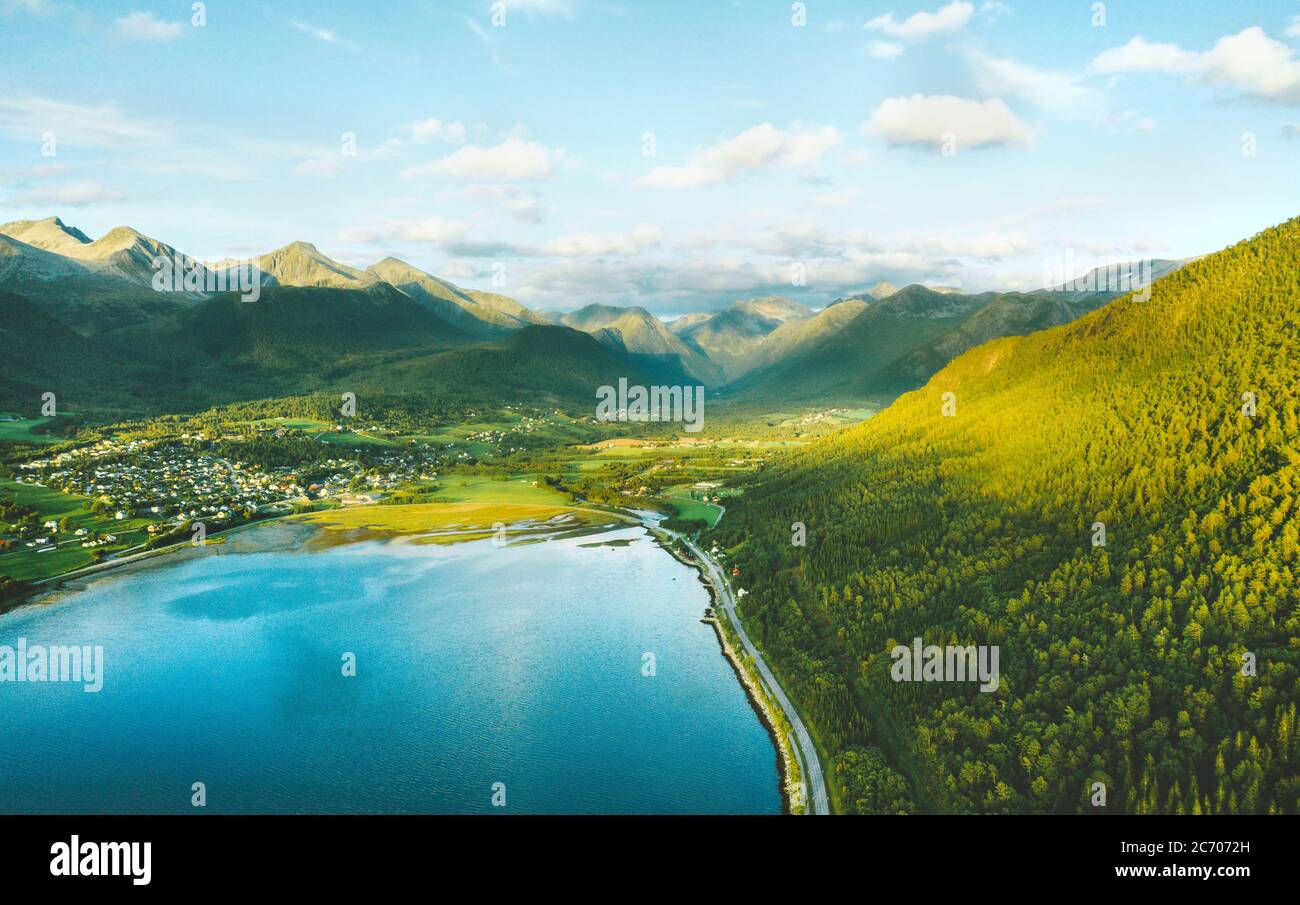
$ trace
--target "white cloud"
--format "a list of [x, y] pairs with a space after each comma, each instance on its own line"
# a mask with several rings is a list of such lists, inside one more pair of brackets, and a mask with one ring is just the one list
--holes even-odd
[[463, 223], [438, 217], [428, 217], [415, 220], [389, 220], [350, 228], [339, 234], [338, 240], [343, 243], [375, 244], [422, 243], [442, 244], [457, 241], [463, 238], [467, 229]]
[[1139, 37], [1133, 38], [1128, 44], [1102, 52], [1090, 64], [1090, 71], [1099, 74], [1134, 72], [1161, 72], [1180, 75], [1198, 82], [1227, 85], [1251, 96], [1283, 104], [1300, 104], [1300, 63], [1291, 47], [1270, 37], [1258, 26], [1245, 29], [1237, 34], [1220, 38], [1212, 49], [1204, 52], [1189, 51], [1171, 43], [1150, 43]]
[[954, 239], [944, 237], [928, 239], [923, 249], [927, 255], [969, 257], [984, 259], [999, 259], [1021, 255], [1029, 249], [1029, 244], [1024, 233], [1018, 231], [1006, 232], [988, 232], [975, 237]]
[[609, 233], [582, 232], [559, 237], [547, 243], [542, 250], [547, 256], [562, 257], [596, 257], [614, 255], [634, 255], [646, 248], [658, 245], [662, 239], [659, 227], [649, 224], [641, 224], [627, 232]]
[[0, 97], [0, 131], [18, 139], [39, 142], [45, 132], [52, 133], [58, 143], [96, 147], [118, 147], [165, 143], [171, 139], [171, 129], [166, 125], [126, 113], [112, 103], [90, 106], [36, 97]]
[[575, 10], [575, 0], [506, 0], [505, 5], [507, 13], [516, 12], [522, 12], [528, 15], [559, 15], [568, 17], [573, 15]]
[[1090, 64], [1090, 71], [1098, 73], [1112, 73], [1142, 71], [1160, 71], [1190, 74], [1198, 68], [1199, 55], [1169, 43], [1149, 43], [1139, 36], [1132, 39], [1128, 44], [1101, 52]]
[[1123, 132], [1135, 132], [1148, 133], [1156, 130], [1159, 126], [1154, 119], [1132, 109], [1108, 115], [1104, 121], [1107, 126], [1113, 130]]
[[614, 256], [634, 256], [661, 243], [661, 234], [658, 227], [650, 224], [641, 224], [622, 232], [577, 232], [559, 236], [541, 245], [518, 244], [505, 241], [477, 239], [470, 235], [468, 226], [463, 222], [436, 217], [429, 218], [388, 220], [358, 226], [344, 231], [338, 236], [339, 242], [372, 245], [432, 244], [459, 258], [492, 258], [497, 257], [567, 259], [596, 258]]
[[1015, 97], [1061, 117], [1076, 118], [1095, 115], [1102, 104], [1102, 96], [1084, 83], [1080, 77], [1065, 73], [1028, 66], [1009, 59], [994, 58], [973, 50], [966, 55], [975, 76], [977, 90], [986, 95]]
[[122, 193], [109, 189], [98, 183], [87, 181], [59, 186], [42, 187], [10, 197], [6, 203], [17, 206], [21, 205], [35, 207], [82, 207], [95, 204], [119, 201], [125, 198]]
[[558, 167], [566, 163], [568, 159], [563, 150], [548, 148], [537, 142], [511, 136], [494, 147], [468, 145], [443, 158], [402, 171], [403, 178], [417, 178], [427, 176], [440, 176], [484, 182], [509, 182], [549, 178]]
[[0, 0], [0, 14], [8, 16], [19, 12], [23, 12], [35, 15], [42, 15], [52, 10], [52, 5], [46, 0]]
[[811, 171], [819, 164], [822, 156], [840, 141], [838, 130], [830, 127], [779, 129], [769, 123], [764, 123], [695, 153], [690, 163], [684, 166], [657, 167], [634, 182], [636, 186], [667, 188], [687, 188], [730, 182], [756, 170], [771, 167], [795, 170]]
[[812, 201], [815, 206], [826, 208], [835, 208], [845, 206], [858, 200], [862, 193], [859, 187], [846, 187], [818, 194], [813, 197]]
[[500, 70], [509, 71], [502, 60], [494, 37], [473, 18], [467, 17], [464, 20], [466, 26], [479, 40], [487, 51], [492, 62]]
[[915, 144], [933, 144], [937, 147], [947, 133], [954, 135], [958, 148], [971, 148], [983, 145], [1027, 145], [1032, 133], [1000, 99], [977, 101], [948, 95], [936, 96], [915, 95], [886, 99], [863, 126], [864, 131], [879, 135], [892, 145]]
[[980, 8], [981, 15], [985, 16], [991, 22], [997, 21], [1001, 18], [1012, 14], [1012, 10], [1010, 6], [998, 0], [986, 0]]
[[891, 60], [896, 59], [903, 54], [905, 49], [903, 45], [896, 43], [884, 41], [873, 41], [866, 47], [866, 54], [876, 59]]
[[453, 145], [464, 145], [468, 139], [468, 128], [460, 121], [445, 121], [435, 118], [430, 118], [402, 124], [396, 131], [402, 136], [386, 139], [368, 155], [377, 158], [386, 158], [411, 147], [416, 147], [436, 142]]
[[464, 144], [467, 139], [466, 127], [460, 122], [446, 122], [436, 118], [431, 118], [408, 123], [404, 128], [413, 144], [420, 144], [435, 140], [451, 144]]
[[440, 201], [448, 199], [453, 195], [476, 200], [487, 199], [498, 204], [510, 217], [518, 222], [534, 224], [543, 222], [547, 214], [547, 210], [533, 191], [514, 184], [479, 184], [465, 185], [454, 192], [435, 199]]
[[356, 50], [356, 45], [344, 39], [333, 30], [317, 26], [298, 20], [293, 20], [288, 23], [295, 29], [321, 42], [345, 47]]
[[896, 20], [891, 12], [874, 18], [865, 23], [865, 28], [881, 31], [893, 37], [915, 40], [938, 34], [954, 32], [965, 26], [971, 18], [974, 12], [973, 4], [964, 0], [956, 0], [934, 12], [918, 12], [901, 21]]
[[292, 172], [299, 175], [334, 176], [341, 175], [346, 169], [341, 158], [336, 156], [322, 156], [304, 161], [294, 167]]
[[546, 219], [547, 211], [535, 196], [530, 195], [507, 199], [501, 203], [512, 218], [521, 223], [537, 224], [542, 222]]
[[181, 23], [161, 21], [151, 13], [136, 11], [114, 21], [117, 36], [130, 40], [154, 42], [164, 42], [173, 40], [183, 35], [184, 27]]
[[1284, 33], [1289, 37], [1300, 38], [1300, 15], [1296, 15], [1291, 21]]
[[61, 174], [73, 172], [76, 168], [67, 163], [57, 162], [50, 162], [13, 169], [0, 170], [0, 176], [21, 180], [50, 178]]

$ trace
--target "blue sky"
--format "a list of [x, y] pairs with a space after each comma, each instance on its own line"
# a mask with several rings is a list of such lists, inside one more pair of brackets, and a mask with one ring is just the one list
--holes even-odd
[[1064, 262], [1182, 256], [1213, 251], [1300, 212], [1300, 3], [1269, 0], [1211, 3], [1063, 0], [887, 0], [883, 2], [754, 0], [530, 0], [369, 3], [208, 1], [199, 27], [189, 2], [0, 0], [0, 221], [58, 215], [93, 237], [124, 223], [200, 257], [247, 256], [302, 239], [346, 263], [363, 266], [391, 254], [466, 286], [497, 289], [538, 308], [571, 309], [588, 303], [641, 304], [663, 315], [722, 306], [737, 298], [780, 292], [816, 306], [881, 280], [942, 283], [972, 289], [1037, 287]]

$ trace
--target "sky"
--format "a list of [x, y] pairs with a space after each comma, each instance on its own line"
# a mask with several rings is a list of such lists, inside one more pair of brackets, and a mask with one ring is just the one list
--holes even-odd
[[665, 317], [763, 295], [782, 294], [816, 307], [884, 280], [948, 285], [970, 290], [1035, 288], [1099, 262], [1192, 256], [1217, 250], [1300, 213], [1300, 2], [1285, 0], [1186, 3], [1175, 0], [872, 0], [440, 0], [436, 2], [0, 0], [0, 222], [56, 215], [93, 237], [124, 224], [200, 258], [248, 257], [300, 240], [359, 268], [391, 255], [463, 286], [502, 292], [540, 310], [571, 310], [590, 303], [641, 305]]

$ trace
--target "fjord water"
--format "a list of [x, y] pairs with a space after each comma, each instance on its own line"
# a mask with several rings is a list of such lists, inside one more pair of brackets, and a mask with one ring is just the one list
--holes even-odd
[[[581, 812], [778, 812], [780, 805], [774, 749], [701, 615], [709, 600], [694, 571], [678, 563], [637, 528], [588, 537], [499, 548], [485, 541], [447, 547], [371, 540], [310, 553], [293, 551], [216, 552], [99, 580], [46, 606], [27, 606], [0, 618], [0, 643], [103, 645], [103, 690], [86, 694], [80, 685], [0, 683], [0, 812], [188, 812], [193, 782], [206, 783], [207, 812]], [[492, 807], [493, 784], [505, 783], [506, 807]], [[356, 677], [343, 676], [343, 653], [356, 654]], [[643, 676], [644, 654], [654, 654], [655, 676]], [[632, 541], [625, 546], [590, 545], [611, 540]]]

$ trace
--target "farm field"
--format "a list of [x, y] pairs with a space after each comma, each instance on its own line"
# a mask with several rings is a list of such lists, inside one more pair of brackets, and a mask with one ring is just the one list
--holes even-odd
[[58, 442], [64, 438], [35, 432], [35, 429], [53, 421], [53, 418], [38, 418], [34, 419], [8, 420], [0, 420], [0, 441], [24, 443], [47, 444]]
[[678, 509], [678, 518], [690, 520], [695, 519], [700, 519], [707, 522], [711, 530], [722, 516], [723, 508], [716, 504], [692, 498], [686, 488], [678, 488], [665, 495], [666, 499]]

